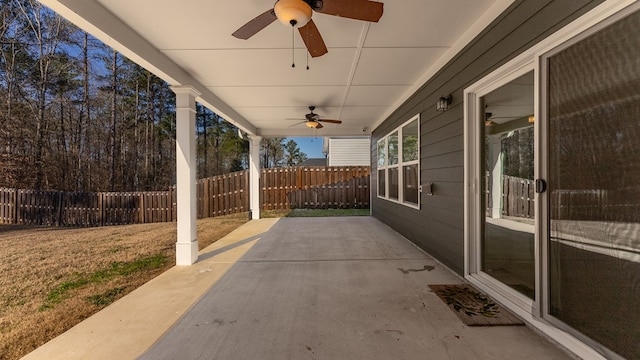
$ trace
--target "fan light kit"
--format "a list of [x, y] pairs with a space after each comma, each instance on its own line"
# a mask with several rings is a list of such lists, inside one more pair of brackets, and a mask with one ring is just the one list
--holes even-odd
[[278, 0], [274, 6], [274, 11], [279, 21], [286, 26], [301, 27], [305, 26], [311, 18], [312, 14], [312, 9], [310, 5], [301, 0]]
[[489, 112], [485, 112], [485, 126], [495, 126], [496, 124], [494, 121], [490, 120], [493, 116], [493, 113]]
[[[305, 114], [305, 120], [291, 126], [296, 126], [301, 124], [305, 124], [308, 128], [319, 129], [325, 127], [321, 123], [325, 123], [342, 124], [342, 120], [322, 119], [319, 114], [314, 113], [316, 106], [309, 106], [310, 113]], [[297, 119], [288, 119], [291, 120], [299, 120]]]
[[277, 19], [282, 23], [293, 28], [297, 28], [308, 51], [308, 55], [312, 57], [318, 57], [327, 53], [328, 51], [320, 33], [312, 18], [313, 12], [317, 12], [340, 17], [371, 22], [378, 22], [383, 13], [383, 3], [366, 0], [277, 0], [273, 8], [259, 15], [235, 31], [232, 35], [237, 38], [246, 40], [265, 28]]

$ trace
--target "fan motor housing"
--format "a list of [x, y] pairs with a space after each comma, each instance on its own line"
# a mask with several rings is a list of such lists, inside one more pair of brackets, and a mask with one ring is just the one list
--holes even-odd
[[322, 10], [323, 6], [323, 1], [321, 0], [302, 0], [305, 2], [315, 11], [317, 11]]

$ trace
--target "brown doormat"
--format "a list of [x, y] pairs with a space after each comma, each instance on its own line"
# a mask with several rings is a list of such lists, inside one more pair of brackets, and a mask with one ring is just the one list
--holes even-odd
[[508, 310], [500, 306], [487, 296], [483, 294], [468, 284], [455, 284], [451, 285], [429, 285], [432, 291], [447, 304], [450, 309], [454, 312], [463, 323], [469, 326], [503, 326], [524, 325], [523, 322]]

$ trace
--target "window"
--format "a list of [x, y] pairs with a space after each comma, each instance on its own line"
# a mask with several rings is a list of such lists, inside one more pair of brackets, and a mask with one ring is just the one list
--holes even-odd
[[402, 145], [403, 179], [403, 201], [413, 204], [418, 205], [418, 195], [419, 151], [419, 123], [417, 119], [410, 122], [402, 128]]
[[398, 154], [399, 150], [398, 137], [398, 131], [397, 131], [389, 135], [387, 140], [388, 146], [388, 152], [389, 154], [387, 170], [388, 174], [389, 191], [388, 195], [390, 199], [398, 200], [398, 192], [399, 194], [398, 185]]
[[386, 163], [386, 146], [385, 139], [381, 139], [377, 145], [377, 155], [378, 177], [378, 196], [382, 197], [386, 197], [386, 173], [384, 168]]
[[378, 186], [378, 197], [400, 203], [409, 206], [419, 208], [419, 202], [419, 114], [377, 142]]

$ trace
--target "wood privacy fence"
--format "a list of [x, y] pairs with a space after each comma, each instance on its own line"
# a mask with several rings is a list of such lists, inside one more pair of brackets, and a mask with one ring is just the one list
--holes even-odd
[[[503, 175], [502, 180], [502, 216], [509, 216], [527, 218], [534, 218], [535, 204], [535, 181], [527, 179]], [[486, 204], [486, 215], [490, 217], [493, 199], [491, 193], [492, 189], [489, 185], [490, 178], [487, 174], [484, 181], [485, 186]]]
[[[549, 216], [555, 220], [609, 221], [624, 222], [640, 222], [640, 191], [634, 190], [576, 189], [556, 189], [548, 192], [549, 200]], [[503, 176], [503, 215], [527, 218], [534, 218], [535, 204], [535, 182], [531, 180], [508, 176]]]
[[[93, 226], [176, 221], [176, 191], [174, 186], [165, 191], [143, 192], [116, 192], [84, 193], [28, 190], [0, 188], [0, 224], [48, 225], [63, 226]], [[262, 169], [260, 186], [261, 210], [304, 208], [369, 208], [369, 167], [297, 167], [293, 168]], [[211, 217], [249, 211], [249, 171], [241, 171], [224, 175], [198, 180], [197, 185], [197, 218]]]
[[503, 176], [503, 215], [510, 216], [528, 218], [535, 218], [535, 182], [532, 180], [509, 176]]
[[624, 222], [635, 223], [640, 222], [640, 191], [633, 189], [628, 190], [622, 189], [609, 190], [603, 189], [569, 190], [562, 190], [558, 189], [550, 192], [550, 218], [556, 220], [608, 221], [617, 222]]
[[370, 183], [370, 167], [300, 167], [263, 169], [261, 179], [261, 202], [263, 210], [286, 209], [355, 208], [369, 208], [370, 193], [369, 189]]
[[[248, 212], [250, 208], [249, 203], [249, 173], [246, 169], [245, 171], [236, 172], [198, 180], [196, 197], [197, 201], [197, 218], [205, 218], [244, 212]], [[176, 220], [174, 206], [173, 217], [170, 221]], [[175, 199], [173, 204], [175, 207]]]
[[151, 192], [120, 192], [88, 193], [45, 191], [0, 188], [0, 223], [7, 224], [64, 226], [94, 226], [162, 222], [175, 220], [175, 190]]

